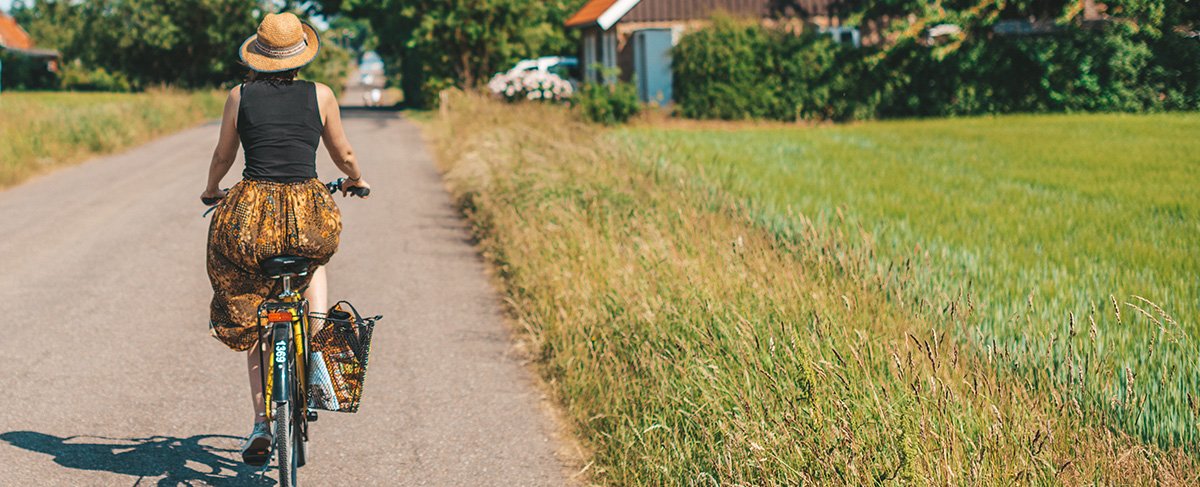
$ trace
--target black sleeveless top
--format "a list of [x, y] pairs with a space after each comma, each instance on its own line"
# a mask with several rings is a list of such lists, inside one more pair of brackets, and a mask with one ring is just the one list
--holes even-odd
[[242, 178], [283, 183], [294, 183], [316, 178], [316, 153], [323, 129], [318, 106], [315, 84], [305, 81], [295, 81], [290, 83], [252, 82], [242, 85], [237, 127], [245, 155], [245, 167]]

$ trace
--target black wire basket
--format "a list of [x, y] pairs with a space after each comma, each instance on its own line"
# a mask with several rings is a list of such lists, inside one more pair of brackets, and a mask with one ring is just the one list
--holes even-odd
[[351, 304], [340, 300], [327, 314], [311, 313], [312, 318], [324, 321], [324, 326], [310, 338], [309, 408], [331, 411], [353, 413], [357, 411], [361, 402], [371, 345], [371, 339], [374, 326], [381, 316], [363, 318]]

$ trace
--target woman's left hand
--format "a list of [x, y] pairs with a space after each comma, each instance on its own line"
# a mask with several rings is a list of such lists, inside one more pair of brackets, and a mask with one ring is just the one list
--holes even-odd
[[226, 190], [220, 189], [206, 189], [201, 195], [201, 201], [205, 204], [211, 206], [226, 196]]

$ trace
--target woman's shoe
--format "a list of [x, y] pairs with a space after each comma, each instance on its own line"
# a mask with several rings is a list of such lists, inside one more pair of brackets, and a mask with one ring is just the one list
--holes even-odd
[[273, 437], [269, 430], [269, 426], [267, 422], [255, 422], [252, 433], [247, 439], [242, 449], [242, 458], [244, 463], [254, 466], [261, 466], [267, 463], [270, 458], [270, 451], [273, 441]]

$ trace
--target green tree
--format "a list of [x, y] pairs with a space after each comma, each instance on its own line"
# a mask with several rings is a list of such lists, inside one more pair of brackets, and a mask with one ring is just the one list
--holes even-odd
[[328, 20], [329, 28], [325, 40], [335, 43], [356, 55], [360, 55], [364, 52], [376, 49], [377, 45], [377, 40], [371, 28], [371, 23], [366, 19], [352, 17], [344, 15], [336, 15]]
[[220, 85], [240, 76], [241, 70], [237, 54], [240, 43], [256, 30], [256, 17], [261, 11], [258, 4], [241, 0], [94, 0], [86, 2], [63, 0], [27, 0], [15, 5], [14, 13], [40, 42], [60, 50], [66, 62], [78, 60], [84, 66], [123, 74], [137, 89], [161, 83], [188, 88]]
[[[842, 4], [852, 24], [860, 24], [866, 19], [890, 19], [892, 29], [901, 34], [892, 39], [899, 41], [920, 35], [923, 27], [941, 23], [952, 23], [964, 29], [969, 34], [984, 34], [1000, 19], [1034, 18], [1054, 20], [1063, 25], [1076, 24], [1083, 19], [1086, 1], [1078, 0], [864, 0], [850, 0]], [[1095, 5], [1111, 18], [1130, 23], [1150, 34], [1158, 36], [1179, 27], [1194, 28], [1200, 21], [1200, 0], [1096, 0]]]
[[468, 88], [480, 85], [497, 71], [504, 69], [520, 58], [574, 52], [574, 39], [562, 26], [563, 21], [585, 0], [552, 0], [546, 1], [512, 0], [322, 0], [321, 5], [323, 12], [344, 14], [369, 20], [378, 40], [377, 50], [389, 66], [399, 66], [399, 70], [390, 72], [393, 79], [398, 76], [406, 98], [410, 103], [427, 104], [439, 89], [453, 86]]
[[319, 55], [308, 65], [301, 70], [298, 76], [302, 79], [323, 83], [330, 87], [336, 93], [341, 93], [344, 88], [349, 75], [352, 58], [352, 52], [338, 45], [323, 38]]
[[[14, 4], [13, 14], [41, 45], [58, 49], [63, 55], [66, 74], [64, 81], [83, 89], [119, 89], [123, 87], [139, 89], [155, 85], [169, 85], [187, 88], [196, 88], [226, 85], [242, 78], [246, 70], [238, 56], [238, 49], [243, 41], [255, 32], [262, 13], [276, 10], [277, 5], [274, 1], [218, 0], [93, 0], [82, 2], [71, 0], [22, 0]], [[344, 84], [351, 55], [332, 43], [327, 43], [317, 60], [302, 72], [302, 76], [327, 83], [336, 90]], [[303, 17], [306, 13], [294, 5], [290, 8], [285, 5]]]
[[81, 31], [85, 20], [77, 14], [81, 9], [78, 4], [66, 1], [42, 0], [16, 0], [13, 4], [10, 14], [31, 36], [39, 47], [63, 50], [74, 44], [77, 33]]

